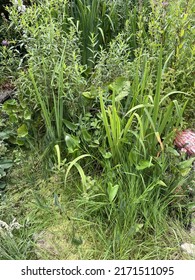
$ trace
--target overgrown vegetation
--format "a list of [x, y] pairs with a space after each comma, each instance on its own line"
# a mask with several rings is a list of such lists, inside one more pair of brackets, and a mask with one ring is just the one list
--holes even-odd
[[[193, 204], [190, 199], [190, 189], [194, 188], [193, 184], [194, 174], [191, 169], [194, 158], [187, 158], [176, 150], [173, 143], [176, 132], [187, 127], [194, 127], [194, 71], [195, 67], [194, 28], [195, 5], [193, 0], [161, 1], [151, 0], [129, 1], [79, 0], [75, 1], [55, 0], [30, 1], [30, 5], [24, 6], [24, 2], [17, 0], [8, 8], [9, 20], [2, 17], [0, 34], [3, 42], [0, 47], [1, 63], [1, 84], [8, 80], [16, 86], [17, 92], [12, 99], [6, 101], [1, 107], [2, 131], [0, 135], [0, 176], [7, 176], [3, 183], [0, 199], [0, 219], [10, 226], [15, 218], [21, 226], [10, 232], [4, 229], [0, 230], [0, 259], [153, 259], [182, 259], [187, 258], [180, 250], [181, 242], [191, 240], [187, 230], [190, 224], [190, 215]], [[13, 163], [13, 167], [7, 174], [3, 171]], [[11, 161], [4, 163], [7, 156], [12, 152]], [[9, 153], [5, 150], [9, 146]]]

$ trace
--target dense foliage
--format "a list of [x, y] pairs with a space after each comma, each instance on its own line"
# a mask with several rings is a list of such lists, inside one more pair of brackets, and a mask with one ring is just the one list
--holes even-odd
[[[66, 216], [69, 210], [72, 221], [82, 221], [83, 228], [95, 227], [94, 238], [99, 245], [93, 253], [83, 253], [79, 258], [144, 258], [172, 258], [178, 249], [174, 241], [174, 248], [169, 249], [177, 231], [170, 231], [172, 226], [180, 222], [183, 228], [189, 225], [190, 200], [188, 186], [193, 184], [191, 166], [194, 158], [189, 159], [175, 149], [173, 142], [176, 132], [186, 127], [194, 125], [194, 71], [195, 67], [194, 26], [195, 5], [193, 0], [181, 0], [164, 2], [160, 0], [135, 1], [121, 0], [77, 0], [73, 1], [55, 0], [30, 1], [28, 7], [20, 0], [14, 2], [8, 9], [9, 19], [2, 16], [0, 33], [2, 41], [0, 48], [1, 62], [1, 84], [8, 80], [16, 86], [17, 92], [13, 99], [6, 101], [1, 107], [2, 124], [3, 132], [12, 135], [6, 138], [14, 147], [16, 170], [25, 165], [25, 158], [19, 152], [21, 148], [29, 157], [27, 170], [36, 169], [28, 177], [32, 182], [20, 191], [26, 193], [26, 189], [31, 188], [36, 205], [30, 205], [29, 193], [21, 206], [22, 211], [16, 216], [24, 222], [24, 227], [16, 235], [15, 244], [3, 237], [4, 246], [0, 258], [12, 258], [22, 238], [33, 241], [32, 235], [46, 229], [50, 229], [52, 222], [48, 217], [50, 212], [56, 220], [56, 228], [62, 214]], [[31, 243], [29, 247], [23, 246], [17, 258], [32, 258], [39, 255], [28, 253], [32, 250]], [[35, 225], [25, 230], [25, 226], [32, 218]], [[47, 220], [41, 227], [36, 225], [36, 220], [41, 221]], [[73, 241], [81, 245], [73, 230]], [[163, 243], [161, 250], [157, 245], [160, 239]], [[15, 212], [7, 217], [10, 223]], [[52, 258], [52, 253], [48, 252], [45, 258]], [[6, 204], [6, 197], [2, 193], [2, 201]], [[13, 203], [17, 209], [18, 198]], [[167, 235], [173, 236], [169, 243]], [[1, 209], [2, 219], [6, 219]], [[65, 258], [66, 254], [57, 257]]]

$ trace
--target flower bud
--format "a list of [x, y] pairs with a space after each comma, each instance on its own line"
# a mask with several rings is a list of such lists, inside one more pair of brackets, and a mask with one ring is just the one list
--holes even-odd
[[3, 40], [2, 43], [3, 46], [8, 46], [9, 44], [10, 43], [6, 40]]

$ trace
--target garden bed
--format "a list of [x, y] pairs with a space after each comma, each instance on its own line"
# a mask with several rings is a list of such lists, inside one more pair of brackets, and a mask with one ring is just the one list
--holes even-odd
[[34, 2], [28, 6], [22, 1], [9, 6], [7, 17], [2, 16], [0, 35], [2, 42], [0, 49], [1, 60], [0, 79], [0, 181], [1, 187], [0, 192], [0, 259], [178, 259], [194, 259], [193, 254], [184, 250], [193, 249], [190, 244], [194, 245], [194, 169], [194, 83], [194, 21], [195, 5], [193, 0], [146, 1], [107, 1], [101, 0], [85, 1], [43, 0]]

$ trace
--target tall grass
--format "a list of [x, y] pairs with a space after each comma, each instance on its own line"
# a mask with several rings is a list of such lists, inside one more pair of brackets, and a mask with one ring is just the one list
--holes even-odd
[[[66, 45], [62, 51], [61, 58], [57, 61], [53, 73], [51, 82], [51, 86], [57, 87], [57, 95], [55, 91], [56, 90], [52, 90], [52, 96], [50, 92], [50, 94], [42, 95], [36, 83], [32, 68], [29, 66], [29, 76], [31, 80], [33, 85], [34, 91], [37, 101], [40, 105], [45, 124], [49, 138], [52, 140], [58, 139], [59, 142], [62, 138], [63, 134], [63, 120], [65, 116], [66, 109], [67, 109], [64, 105], [64, 94], [65, 96], [64, 87], [64, 65]], [[45, 78], [47, 78], [46, 63], [43, 56], [42, 61], [43, 73], [45, 74]], [[57, 79], [55, 78], [57, 74]], [[57, 84], [55, 85], [56, 80]], [[52, 97], [52, 102], [51, 100]]]
[[[67, 12], [70, 17], [72, 17], [74, 22], [78, 29], [81, 33], [81, 43], [82, 63], [88, 65], [88, 71], [90, 72], [93, 68], [95, 64], [98, 53], [101, 48], [107, 47], [109, 43], [124, 27], [125, 22], [128, 16], [128, 12], [131, 8], [129, 1], [123, 1], [123, 9], [121, 10], [120, 11], [121, 5], [120, 1], [84, 0], [75, 0], [70, 2], [67, 6]], [[126, 9], [124, 9], [125, 5]]]
[[[130, 97], [123, 93], [123, 89], [124, 83], [118, 84], [121, 89], [117, 89], [122, 97], [122, 98], [115, 96], [115, 92], [116, 90], [113, 84], [112, 99], [112, 105], [106, 108], [103, 99], [103, 94], [100, 92], [100, 106], [109, 148], [112, 154], [114, 159], [118, 157], [117, 162], [119, 162], [120, 155], [124, 156], [123, 149], [128, 142], [128, 145], [138, 149], [137, 153], [141, 155], [145, 160], [146, 154], [150, 159], [150, 156], [157, 156], [158, 152], [164, 152], [164, 148], [170, 140], [170, 138], [174, 133], [174, 129], [182, 122], [182, 118], [186, 103], [182, 105], [179, 105], [177, 100], [170, 100], [169, 97], [174, 94], [177, 94], [177, 91], [171, 92], [165, 96], [161, 94], [162, 82], [162, 48], [159, 57], [159, 61], [156, 82], [156, 89], [154, 93], [146, 86], [146, 77], [150, 80], [148, 75], [149, 69], [149, 64], [146, 60], [143, 74], [143, 78], [140, 83], [138, 73], [134, 78], [132, 83], [133, 95], [131, 103], [128, 102], [129, 108], [125, 107], [126, 113], [122, 107], [121, 109], [123, 100], [120, 99], [128, 99]], [[123, 111], [123, 116], [120, 116], [120, 111]], [[169, 102], [168, 106], [165, 105]], [[138, 85], [135, 87], [135, 83]]]
[[[174, 192], [177, 187], [184, 184], [184, 179], [178, 170], [170, 175], [171, 169], [170, 156], [167, 151], [169, 147], [172, 143], [175, 131], [182, 122], [183, 115], [186, 103], [179, 105], [177, 100], [170, 100], [170, 96], [177, 93], [177, 91], [170, 92], [166, 95], [162, 95], [163, 79], [162, 80], [164, 66], [162, 63], [163, 48], [160, 49], [158, 61], [159, 61], [156, 80], [156, 84], [152, 90], [147, 86], [146, 79], [151, 80], [150, 74], [151, 72], [149, 61], [146, 60], [142, 80], [139, 76], [135, 76], [131, 84], [134, 90], [137, 82], [137, 92], [133, 91], [132, 102], [128, 102], [129, 106], [128, 108], [123, 100], [130, 98], [124, 91], [124, 80], [114, 83], [108, 88], [112, 90], [108, 101], [105, 90], [100, 90], [99, 96], [101, 113], [106, 137], [102, 143], [105, 149], [111, 153], [111, 158], [103, 163], [104, 173], [100, 175], [103, 177], [100, 190], [106, 196], [100, 196], [100, 201], [96, 201], [91, 196], [91, 202], [86, 204], [86, 208], [90, 208], [89, 212], [101, 212], [99, 203], [102, 201], [102, 212], [106, 213], [112, 238], [108, 241], [107, 245], [114, 258], [131, 258], [134, 252], [136, 244], [145, 238], [147, 239], [147, 233], [144, 238], [143, 232], [152, 232], [156, 238], [159, 234], [163, 236], [163, 228], [169, 218], [169, 210], [170, 204], [174, 208], [173, 202], [176, 196]], [[123, 104], [125, 104], [126, 112], [124, 112]], [[126, 81], [129, 86], [131, 85]]]

